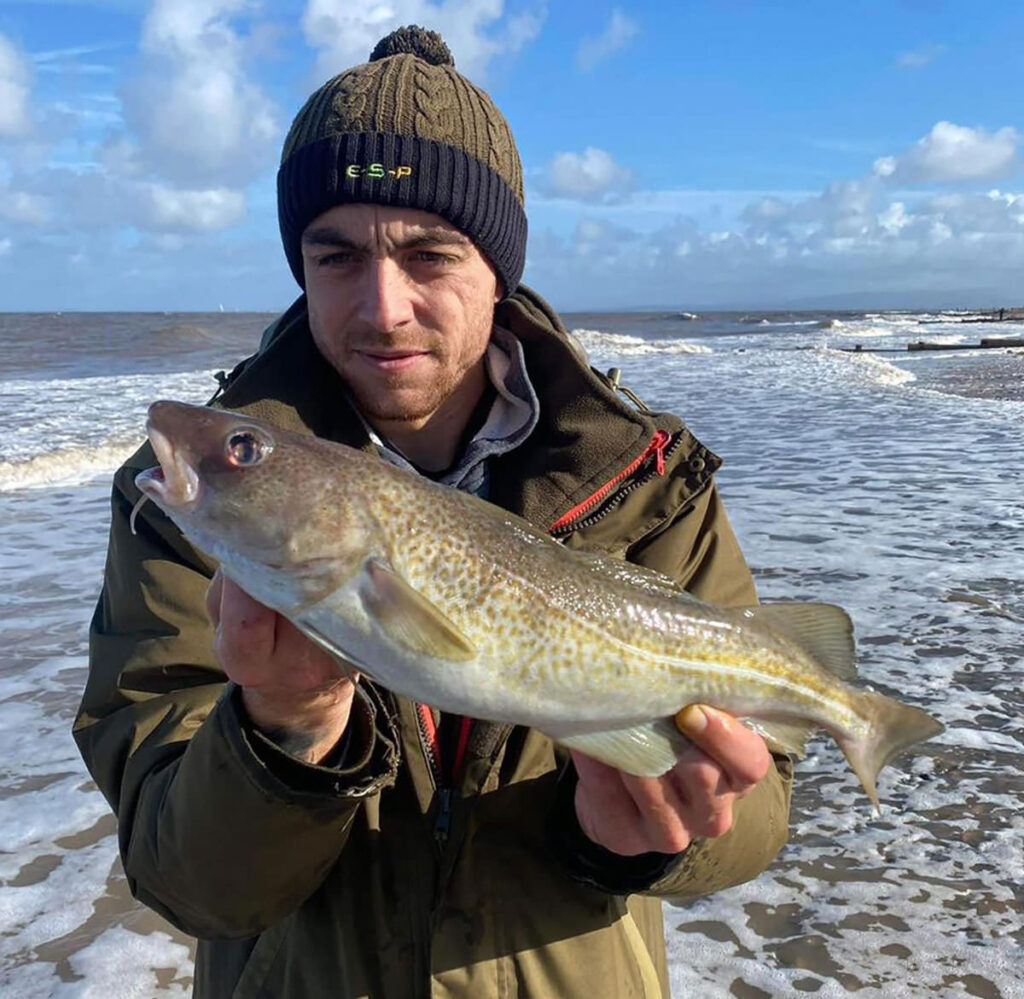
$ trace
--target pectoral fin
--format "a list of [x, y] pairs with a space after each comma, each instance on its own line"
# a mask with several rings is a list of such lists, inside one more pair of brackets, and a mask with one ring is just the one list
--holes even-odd
[[468, 662], [478, 654], [476, 648], [440, 610], [413, 588], [388, 566], [376, 560], [369, 560], [364, 565], [358, 587], [359, 596], [368, 615], [375, 619], [393, 641], [413, 652], [433, 658]]
[[570, 748], [635, 776], [655, 777], [660, 776], [672, 768], [686, 750], [692, 747], [692, 743], [678, 731], [671, 719], [660, 719], [629, 728], [596, 732], [549, 734], [553, 739]]

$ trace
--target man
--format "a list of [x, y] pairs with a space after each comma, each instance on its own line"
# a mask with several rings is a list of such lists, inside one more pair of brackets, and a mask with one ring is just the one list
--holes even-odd
[[[137, 537], [128, 530], [136, 472], [155, 463], [147, 445], [116, 475], [106, 580], [92, 627], [91, 674], [74, 732], [86, 761], [118, 815], [124, 869], [136, 896], [198, 939], [196, 997], [649, 997], [668, 995], [659, 897], [694, 897], [757, 875], [786, 838], [790, 769], [772, 760], [760, 738], [719, 711], [690, 706], [679, 721], [696, 746], [663, 778], [641, 780], [562, 749], [534, 730], [444, 716], [359, 679], [227, 579], [151, 505], [139, 514]], [[588, 367], [545, 302], [521, 285], [526, 233], [520, 161], [507, 125], [488, 97], [457, 73], [439, 35], [404, 28], [381, 41], [370, 59], [322, 86], [300, 111], [285, 142], [279, 178], [279, 214], [286, 256], [305, 295], [266, 332], [260, 351], [234, 371], [216, 404], [359, 447], [519, 513], [575, 547], [612, 553], [671, 575], [699, 597], [724, 604], [754, 603], [754, 587], [710, 477], [718, 462], [674, 417], [631, 408]]]

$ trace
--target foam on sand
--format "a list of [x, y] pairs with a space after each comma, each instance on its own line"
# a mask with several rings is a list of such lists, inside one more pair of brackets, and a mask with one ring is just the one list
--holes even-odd
[[158, 992], [169, 999], [186, 999], [191, 994], [192, 962], [189, 949], [162, 932], [139, 934], [116, 925], [69, 959], [72, 970], [83, 978], [83, 982], [63, 983], [53, 995], [54, 999], [109, 999], [115, 995], [118, 999], [148, 999]]

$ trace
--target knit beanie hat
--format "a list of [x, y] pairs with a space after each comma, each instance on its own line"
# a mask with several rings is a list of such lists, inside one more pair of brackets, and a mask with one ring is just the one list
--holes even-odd
[[439, 215], [472, 239], [495, 268], [507, 297], [517, 288], [524, 268], [527, 230], [521, 162], [509, 126], [488, 95], [457, 72], [450, 52], [438, 33], [412, 25], [395, 31], [377, 43], [368, 62], [346, 70], [320, 87], [298, 113], [285, 140], [277, 182], [280, 229], [288, 262], [298, 283], [304, 287], [300, 236], [310, 221], [339, 203], [367, 203], [415, 208]]

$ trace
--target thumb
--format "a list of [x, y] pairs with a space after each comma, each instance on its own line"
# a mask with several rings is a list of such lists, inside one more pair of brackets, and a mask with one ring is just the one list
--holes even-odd
[[221, 612], [221, 603], [224, 579], [219, 566], [213, 576], [206, 594], [206, 610], [215, 629], [219, 627]]

